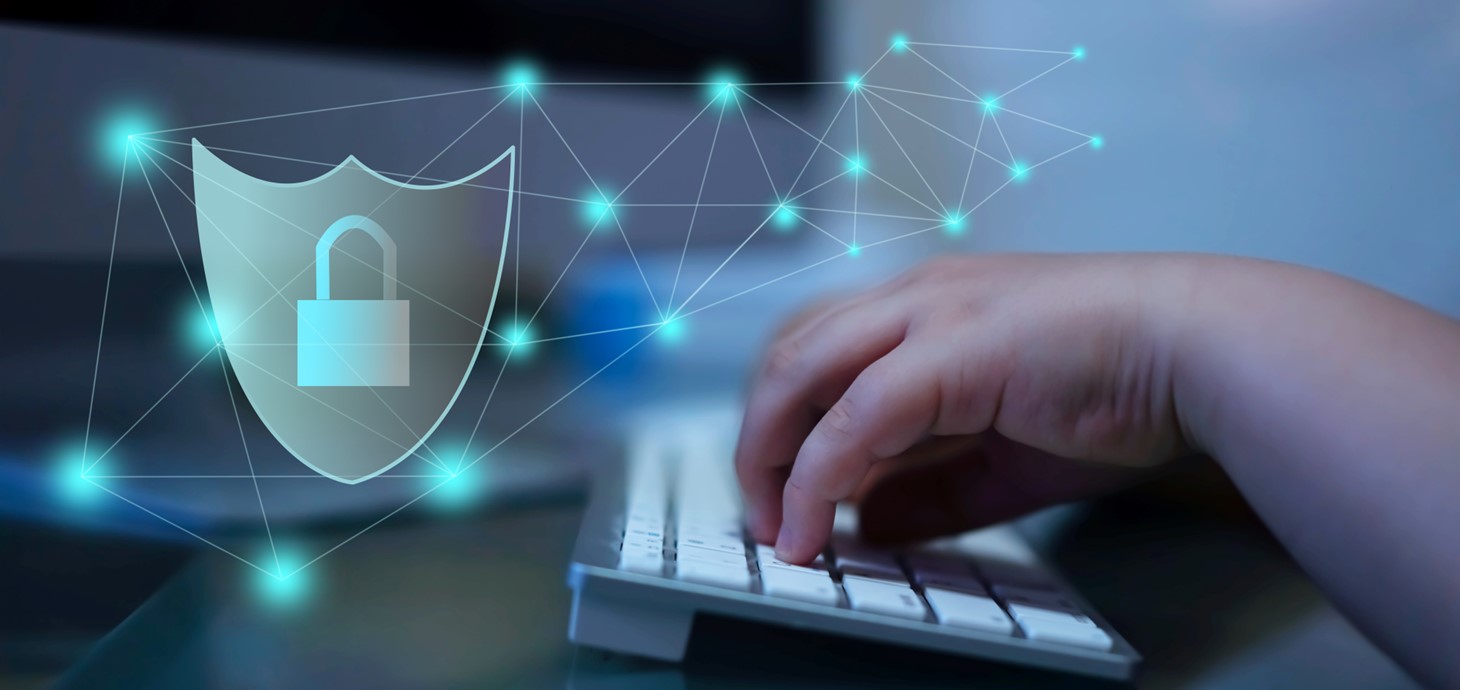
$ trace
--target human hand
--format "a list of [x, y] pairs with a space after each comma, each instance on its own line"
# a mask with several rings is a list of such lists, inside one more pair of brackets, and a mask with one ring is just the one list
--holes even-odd
[[799, 564], [814, 558], [829, 536], [836, 502], [860, 493], [863, 498], [863, 532], [879, 539], [923, 538], [962, 530], [1131, 483], [1148, 473], [1140, 470], [1190, 452], [1175, 410], [1171, 387], [1172, 351], [1190, 286], [1175, 258], [1007, 255], [946, 258], [927, 263], [867, 293], [813, 308], [786, 328], [774, 342], [752, 388], [735, 458], [751, 530], [758, 542], [776, 544], [779, 557]]

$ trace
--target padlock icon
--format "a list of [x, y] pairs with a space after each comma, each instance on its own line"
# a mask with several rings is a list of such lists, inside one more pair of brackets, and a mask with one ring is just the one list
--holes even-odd
[[[304, 387], [347, 386], [408, 386], [410, 378], [410, 302], [397, 299], [396, 245], [380, 225], [363, 215], [348, 215], [332, 223], [316, 244], [316, 300], [298, 300], [297, 367], [297, 386]], [[330, 276], [330, 255], [335, 243], [346, 233], [356, 229], [364, 231], [379, 244], [382, 250], [383, 300], [331, 299]]]

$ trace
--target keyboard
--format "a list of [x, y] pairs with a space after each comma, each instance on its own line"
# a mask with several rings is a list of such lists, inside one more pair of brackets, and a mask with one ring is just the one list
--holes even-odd
[[696, 615], [725, 616], [970, 657], [1119, 680], [1132, 679], [1141, 657], [1113, 628], [1039, 558], [1012, 526], [1001, 525], [898, 550], [875, 548], [857, 541], [854, 510], [838, 508], [835, 531], [823, 554], [807, 567], [778, 561], [772, 547], [756, 544], [746, 532], [732, 462], [740, 408], [726, 404], [657, 410], [630, 425], [624, 459], [601, 466], [576, 544], [568, 581], [574, 597], [568, 637], [579, 645], [671, 661], [682, 660]]

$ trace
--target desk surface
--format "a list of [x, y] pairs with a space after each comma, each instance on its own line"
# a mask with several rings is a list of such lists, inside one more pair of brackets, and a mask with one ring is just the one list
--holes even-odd
[[[305, 605], [286, 610], [265, 608], [255, 597], [248, 570], [222, 554], [204, 553], [94, 650], [59, 687], [264, 687], [563, 688], [880, 687], [891, 681], [914, 681], [921, 687], [1081, 687], [1082, 679], [722, 620], [699, 621], [684, 665], [657, 664], [573, 647], [564, 638], [570, 598], [563, 578], [581, 507], [570, 501], [454, 521], [383, 527], [318, 564]], [[1025, 524], [1078, 586], [1147, 657], [1140, 687], [1245, 687], [1408, 688], [1413, 683], [1339, 617], [1281, 552], [1256, 530], [1191, 516], [1162, 520], [1158, 528], [1138, 519], [1152, 509], [1143, 499], [1128, 497]]]

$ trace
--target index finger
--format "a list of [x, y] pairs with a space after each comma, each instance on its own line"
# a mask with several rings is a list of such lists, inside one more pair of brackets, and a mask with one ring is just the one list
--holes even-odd
[[782, 490], [799, 448], [825, 411], [865, 367], [893, 349], [906, 333], [907, 318], [892, 300], [877, 300], [852, 305], [827, 315], [806, 330], [786, 335], [772, 346], [767, 363], [753, 382], [734, 460], [745, 499], [747, 522], [756, 541], [769, 544], [775, 540], [781, 521]]

